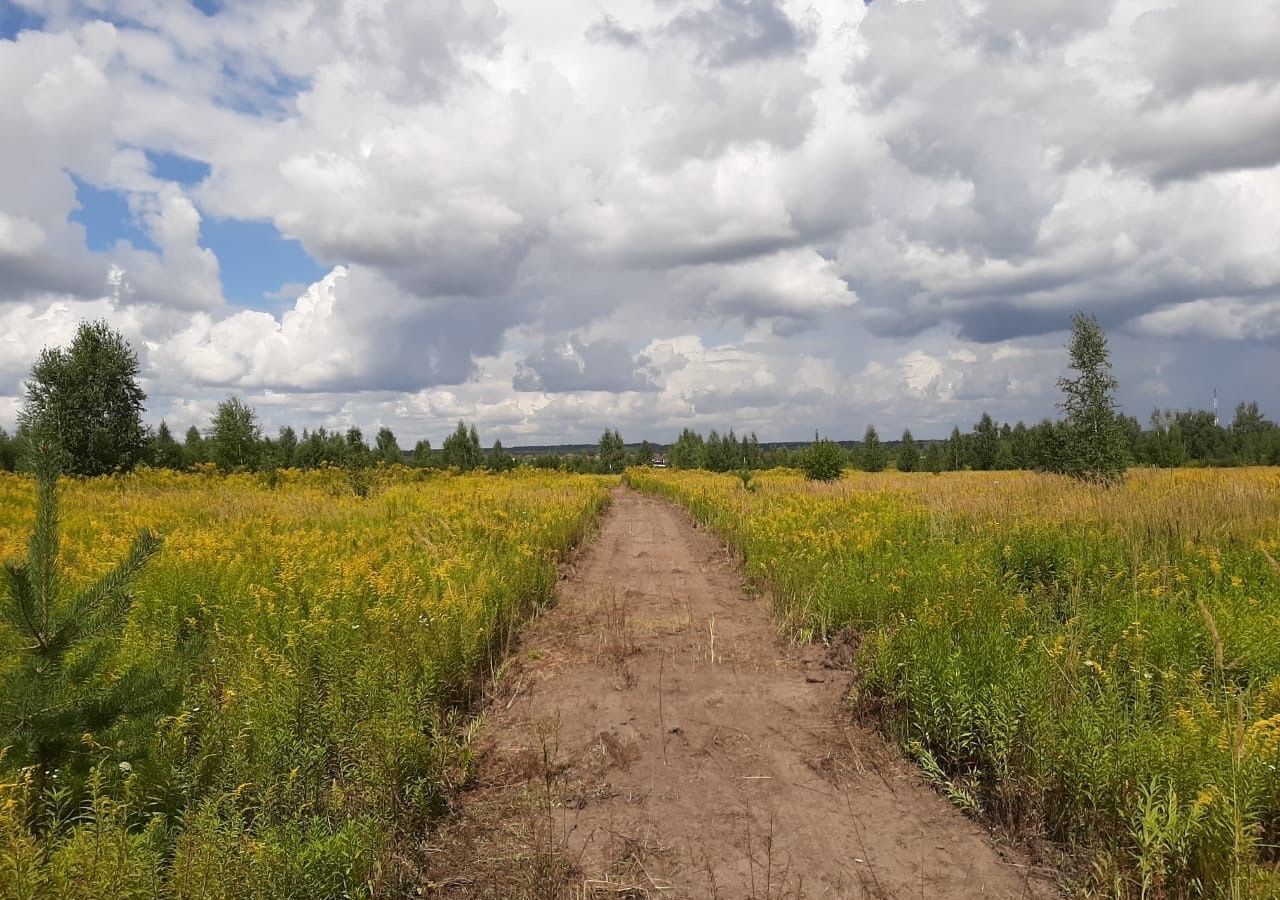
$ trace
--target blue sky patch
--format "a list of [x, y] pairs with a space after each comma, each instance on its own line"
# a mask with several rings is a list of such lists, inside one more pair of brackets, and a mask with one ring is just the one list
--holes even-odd
[[[200, 243], [218, 257], [224, 294], [229, 302], [254, 309], [275, 311], [294, 298], [278, 299], [268, 296], [289, 284], [307, 285], [323, 277], [326, 271], [309, 256], [298, 241], [285, 237], [270, 222], [205, 218], [200, 223]], [[139, 249], [159, 253], [159, 248], [140, 226], [129, 207], [125, 193], [96, 187], [72, 174], [79, 206], [68, 218], [84, 227], [88, 249], [97, 252], [109, 252], [122, 240]], [[204, 164], [175, 155], [147, 153], [157, 176], [185, 183], [197, 182], [209, 169]]]
[[160, 151], [144, 150], [152, 172], [155, 177], [185, 185], [192, 185], [204, 180], [209, 174], [211, 170], [209, 165], [201, 161], [177, 154]]
[[4, 0], [0, 5], [0, 39], [13, 40], [21, 31], [40, 29], [43, 25], [43, 19], [34, 13]]
[[269, 77], [250, 79], [244, 77], [230, 63], [224, 62], [221, 67], [224, 88], [214, 97], [219, 106], [242, 114], [275, 118], [282, 117], [290, 112], [292, 101], [310, 87], [310, 80], [287, 75], [276, 69], [272, 70]]
[[224, 294], [229, 302], [254, 309], [274, 311], [293, 299], [283, 301], [266, 296], [287, 284], [309, 284], [321, 278], [326, 272], [305, 251], [299, 242], [285, 237], [269, 222], [223, 219], [204, 219], [201, 224], [201, 244], [214, 252], [219, 261]]
[[128, 241], [138, 248], [154, 251], [159, 250], [149, 236], [140, 228], [137, 220], [129, 208], [125, 194], [119, 191], [98, 188], [72, 174], [72, 178], [76, 188], [78, 208], [69, 215], [69, 220], [81, 224], [86, 231], [86, 243], [89, 249], [98, 252], [110, 251], [120, 240]]

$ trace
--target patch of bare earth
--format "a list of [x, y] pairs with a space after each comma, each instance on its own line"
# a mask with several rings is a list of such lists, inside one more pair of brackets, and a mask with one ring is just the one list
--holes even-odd
[[672, 505], [620, 488], [596, 538], [562, 579], [558, 604], [531, 625], [485, 716], [477, 783], [460, 797], [457, 814], [429, 837], [421, 851], [419, 895], [455, 898], [656, 897], [669, 898], [1017, 898], [1057, 896], [1024, 858], [994, 845], [987, 833], [946, 803], [874, 733], [854, 724], [842, 704], [853, 677], [825, 647], [796, 647], [778, 638], [768, 602], [750, 594], [723, 546]]

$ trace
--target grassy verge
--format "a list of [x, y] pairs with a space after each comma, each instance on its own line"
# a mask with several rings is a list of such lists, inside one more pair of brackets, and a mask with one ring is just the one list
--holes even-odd
[[771, 586], [781, 617], [804, 635], [823, 639], [848, 626], [863, 634], [857, 697], [956, 802], [992, 822], [1051, 840], [1085, 863], [1080, 892], [1125, 897], [1266, 897], [1280, 895], [1274, 863], [1280, 838], [1280, 565], [1280, 469], [1135, 471], [1124, 486], [1110, 491], [1050, 476], [1016, 473], [851, 475], [832, 485], [809, 484], [793, 473], [766, 473], [748, 491], [734, 476], [629, 470], [630, 484], [682, 503], [744, 554], [751, 575]]
[[[167, 709], [81, 736], [78, 750], [38, 796], [23, 760], [0, 755], [0, 898], [328, 898], [365, 896], [389, 888], [396, 875], [381, 853], [399, 834], [424, 826], [469, 764], [463, 710], [527, 612], [553, 595], [557, 559], [580, 539], [608, 500], [609, 479], [541, 473], [426, 477], [395, 470], [377, 474], [358, 496], [343, 472], [283, 473], [275, 479], [147, 472], [124, 477], [68, 482], [64, 487], [64, 563], [74, 580], [89, 581], [117, 559], [142, 525], [164, 533], [166, 546], [141, 577], [127, 625], [114, 652], [121, 663], [142, 654], [180, 657]], [[0, 473], [0, 559], [21, 556], [33, 513], [31, 481]], [[0, 677], [12, 659], [15, 635], [0, 633]]]

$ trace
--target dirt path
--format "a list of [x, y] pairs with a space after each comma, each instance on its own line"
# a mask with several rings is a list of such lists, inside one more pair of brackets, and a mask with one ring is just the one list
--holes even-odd
[[825, 647], [795, 647], [777, 638], [768, 602], [749, 595], [725, 549], [674, 506], [619, 488], [598, 536], [561, 583], [559, 604], [530, 626], [508, 673], [501, 679], [483, 730], [478, 786], [463, 796], [459, 814], [427, 847], [423, 894], [452, 897], [896, 898], [1054, 897], [1022, 859], [996, 849], [984, 831], [954, 810], [872, 733], [852, 725], [840, 711], [852, 677]]

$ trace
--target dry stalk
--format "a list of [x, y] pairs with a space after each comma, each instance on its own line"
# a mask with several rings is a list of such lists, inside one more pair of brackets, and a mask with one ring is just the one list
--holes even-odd
[[1271, 556], [1265, 548], [1263, 548], [1262, 553], [1267, 560], [1270, 566], [1277, 575], [1280, 575], [1280, 563], [1275, 558]]
[[1225, 670], [1224, 646], [1214, 617], [1202, 599], [1197, 596], [1196, 601], [1201, 612], [1212, 640], [1214, 648], [1215, 670], [1220, 678]]
[[667, 731], [665, 727], [663, 690], [663, 679], [665, 663], [665, 653], [662, 653], [659, 658], [658, 693], [658, 713], [662, 744], [663, 759], [664, 765], [669, 765], [667, 754]]

